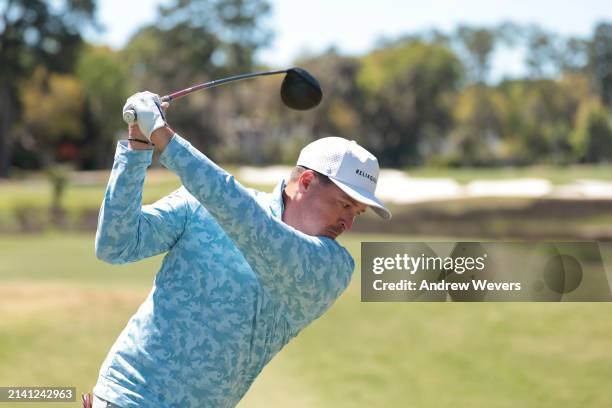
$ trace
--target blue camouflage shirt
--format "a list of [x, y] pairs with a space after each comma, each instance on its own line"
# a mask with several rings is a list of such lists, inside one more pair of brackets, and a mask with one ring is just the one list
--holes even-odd
[[348, 286], [355, 264], [349, 253], [334, 240], [324, 237], [307, 235], [282, 222], [284, 182], [279, 183], [272, 194], [247, 189], [176, 133], [160, 156], [161, 163], [180, 177], [183, 187], [152, 205], [141, 206], [142, 191], [146, 170], [152, 159], [152, 150], [130, 150], [125, 141], [119, 142], [105, 197], [100, 211], [96, 236], [96, 254], [99, 259], [116, 264], [131, 262], [166, 252], [150, 293], [119, 336], [102, 365], [94, 394], [121, 407], [234, 407], [244, 395], [260, 371], [281, 348], [307, 325], [326, 311]]

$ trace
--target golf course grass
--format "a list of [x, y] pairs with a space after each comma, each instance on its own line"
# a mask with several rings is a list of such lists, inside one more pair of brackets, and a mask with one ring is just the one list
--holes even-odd
[[423, 178], [450, 178], [461, 184], [465, 184], [477, 180], [499, 180], [523, 178], [539, 178], [549, 180], [553, 185], [567, 184], [584, 179], [606, 181], [612, 181], [612, 174], [609, 164], [598, 164], [594, 165], [580, 164], [559, 166], [547, 165], [538, 165], [519, 167], [489, 167], [479, 168], [467, 167], [463, 168], [433, 167], [421, 167], [411, 168], [406, 170], [407, 174], [412, 177]]
[[[360, 303], [359, 264], [349, 288], [328, 313], [308, 327], [282, 351], [264, 370], [239, 406], [243, 408], [253, 407], [612, 407], [612, 396], [608, 384], [612, 374], [612, 325], [608, 323], [612, 305], [604, 303], [474, 303]], [[95, 259], [92, 233], [48, 233], [33, 235], [3, 235], [0, 240], [0, 386], [76, 386], [78, 395], [91, 389], [95, 383], [99, 366], [119, 332], [147, 294], [162, 257], [123, 266], [107, 265]], [[426, 240], [431, 238], [402, 236], [351, 234], [341, 240], [359, 263], [360, 241]], [[78, 403], [54, 403], [52, 407], [77, 407]], [[40, 403], [20, 403], [18, 407], [42, 407]]]

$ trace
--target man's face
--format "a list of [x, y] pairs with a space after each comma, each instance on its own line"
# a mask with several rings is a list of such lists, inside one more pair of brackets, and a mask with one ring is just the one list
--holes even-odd
[[309, 170], [301, 175], [298, 181], [298, 189], [300, 197], [301, 224], [297, 228], [306, 234], [324, 236], [334, 239], [342, 233], [352, 227], [356, 216], [362, 214], [367, 209], [367, 205], [354, 200], [333, 183], [322, 181], [313, 171]]

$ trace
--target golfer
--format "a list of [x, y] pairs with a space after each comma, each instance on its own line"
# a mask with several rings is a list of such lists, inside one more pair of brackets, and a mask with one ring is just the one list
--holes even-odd
[[[334, 240], [353, 225], [354, 218], [369, 207], [386, 220], [391, 214], [374, 195], [379, 169], [377, 159], [355, 142], [336, 137], [322, 138], [304, 147], [289, 179], [279, 183], [271, 194], [247, 189], [171, 129], [165, 121], [166, 102], [162, 105], [158, 96], [144, 91], [129, 98], [123, 110], [132, 109], [137, 113], [137, 124], [130, 127], [128, 141], [119, 141], [109, 182], [100, 212], [96, 237], [96, 254], [99, 259], [114, 264], [133, 262], [162, 253], [166, 253], [148, 296], [116, 340], [102, 365], [94, 392], [94, 407], [234, 407], [247, 391], [256, 377], [276, 353], [305, 327], [324, 313], [348, 286], [354, 267], [352, 256]], [[160, 163], [179, 176], [183, 185], [175, 192], [151, 205], [141, 206], [143, 182], [153, 154], [153, 146], [160, 151]]]

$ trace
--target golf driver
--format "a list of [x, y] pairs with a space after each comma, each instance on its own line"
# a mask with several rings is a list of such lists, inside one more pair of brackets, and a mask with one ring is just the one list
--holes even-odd
[[[280, 93], [283, 103], [292, 109], [301, 110], [307, 110], [313, 108], [319, 104], [322, 98], [322, 92], [318, 81], [313, 76], [303, 69], [295, 67], [285, 70], [270, 71], [238, 75], [225, 78], [204, 83], [174, 92], [161, 98], [161, 102], [169, 102], [182, 97], [196, 91], [214, 87], [227, 83], [260, 76], [276, 75], [285, 73], [286, 74], [281, 85]], [[135, 110], [127, 110], [123, 116], [124, 121], [131, 125], [137, 120]]]

